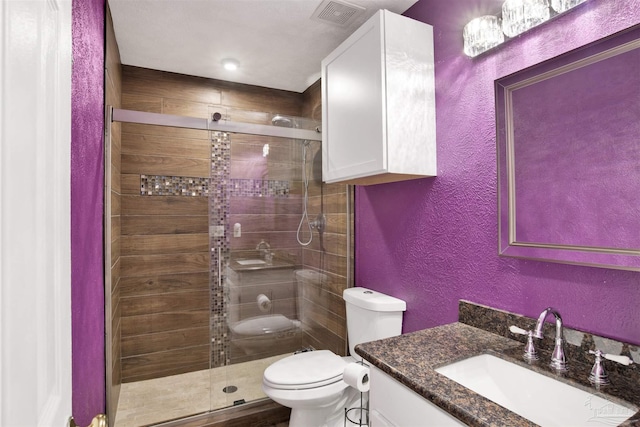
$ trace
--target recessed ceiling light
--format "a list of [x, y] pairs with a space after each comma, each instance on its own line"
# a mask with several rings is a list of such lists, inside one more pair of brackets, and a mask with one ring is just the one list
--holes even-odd
[[222, 59], [222, 64], [225, 69], [230, 71], [234, 71], [238, 69], [239, 67], [239, 61], [236, 60], [232, 58]]

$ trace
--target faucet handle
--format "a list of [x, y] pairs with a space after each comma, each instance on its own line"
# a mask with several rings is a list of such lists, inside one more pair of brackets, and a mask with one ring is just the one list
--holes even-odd
[[527, 342], [525, 346], [523, 356], [524, 360], [531, 362], [539, 359], [533, 341], [533, 331], [527, 331], [512, 324], [509, 329], [512, 333], [516, 334], [525, 335], [528, 337]]
[[634, 363], [628, 356], [607, 354], [598, 349], [594, 350], [589, 350], [589, 353], [595, 355], [595, 363], [591, 370], [589, 377], [589, 381], [596, 386], [596, 388], [610, 383], [602, 361], [602, 358], [616, 362], [627, 366]]
[[513, 325], [509, 327], [509, 329], [512, 333], [517, 334], [524, 335], [528, 335], [529, 332], [525, 330], [514, 325]]
[[596, 351], [590, 350], [589, 351], [590, 354], [594, 354], [598, 358], [598, 354], [608, 360], [610, 360], [626, 366], [630, 365], [634, 363], [629, 357], [622, 355], [616, 355], [608, 354], [604, 353], [597, 349]]
[[600, 386], [608, 385], [610, 383], [602, 361], [602, 356], [605, 354], [598, 350], [594, 351], [589, 349], [589, 353], [595, 355], [595, 361], [588, 378], [591, 383], [598, 388]]

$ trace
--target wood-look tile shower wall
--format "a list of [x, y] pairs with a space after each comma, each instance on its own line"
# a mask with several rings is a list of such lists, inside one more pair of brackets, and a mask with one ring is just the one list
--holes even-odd
[[[209, 273], [208, 204], [206, 197], [165, 196], [141, 196], [140, 191], [140, 174], [194, 177], [209, 177], [210, 145], [208, 132], [122, 123], [122, 164], [116, 169], [121, 171], [121, 210], [119, 231], [118, 308], [114, 320], [121, 332], [121, 343], [112, 343], [113, 351], [121, 346], [122, 382], [136, 381], [207, 368], [209, 363]], [[270, 122], [269, 112], [295, 116], [312, 115], [319, 102], [319, 83], [302, 94], [132, 67], [122, 66], [122, 109], [200, 117], [207, 117], [212, 106], [219, 106], [236, 121]], [[344, 354], [346, 331], [341, 293], [346, 284], [346, 233], [339, 229], [346, 223], [346, 214], [337, 214], [337, 209], [345, 207], [343, 186], [321, 186], [317, 183], [311, 185], [310, 217], [316, 216], [321, 205], [328, 215], [329, 225], [324, 238], [325, 253], [316, 245], [303, 252], [303, 264], [308, 268], [332, 269], [327, 275], [332, 280], [305, 290], [305, 318], [301, 319], [306, 333], [305, 342], [317, 348], [328, 348], [340, 354]], [[255, 241], [246, 240], [246, 249], [255, 248]], [[293, 185], [292, 191], [300, 191], [299, 183]]]

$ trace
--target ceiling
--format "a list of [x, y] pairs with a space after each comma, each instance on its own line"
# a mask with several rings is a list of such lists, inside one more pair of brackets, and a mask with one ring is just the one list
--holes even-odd
[[[350, 0], [346, 4], [341, 0], [109, 0], [122, 64], [298, 92], [302, 92], [320, 78], [321, 60], [379, 9], [385, 9], [401, 14], [418, 0]], [[233, 58], [240, 62], [240, 68], [234, 72], [225, 70], [221, 62], [224, 58]], [[321, 12], [325, 19], [312, 19], [313, 15]], [[341, 24], [333, 21], [345, 21], [349, 17], [348, 22]]]

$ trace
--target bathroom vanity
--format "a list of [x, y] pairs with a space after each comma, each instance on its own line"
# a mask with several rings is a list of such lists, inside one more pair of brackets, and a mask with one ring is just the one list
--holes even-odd
[[[559, 425], [555, 420], [534, 422], [513, 412], [438, 372], [444, 366], [484, 354], [489, 354], [519, 369], [532, 373], [563, 387], [570, 386], [581, 393], [587, 392], [590, 398], [581, 398], [578, 402], [588, 413], [588, 422], [581, 425], [598, 426], [613, 425], [640, 426], [640, 349], [635, 346], [565, 328], [565, 334], [569, 372], [557, 375], [548, 365], [554, 343], [553, 324], [545, 323], [544, 339], [537, 341], [539, 360], [528, 365], [522, 358], [526, 337], [509, 333], [509, 326], [514, 325], [531, 330], [535, 323], [533, 319], [462, 301], [458, 322], [382, 340], [362, 344], [356, 347], [356, 352], [372, 365], [371, 372], [370, 413], [372, 426], [434, 425], [443, 426], [491, 426], [502, 425], [514, 427], [544, 425]], [[607, 352], [617, 351], [632, 358], [635, 364], [625, 366], [609, 361], [605, 363], [611, 384], [597, 390], [587, 380], [595, 357], [587, 352], [597, 347]], [[531, 383], [522, 381], [520, 393], [530, 399], [537, 397], [529, 387]], [[545, 394], [556, 400], [564, 398], [564, 392], [555, 396], [547, 389]], [[534, 408], [538, 413], [545, 414], [545, 406]]]

